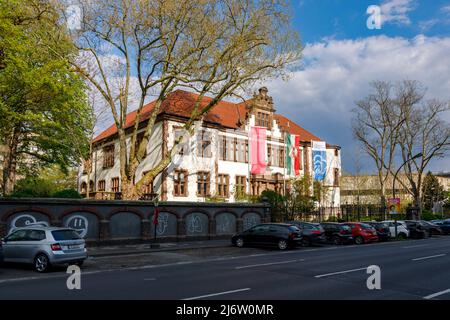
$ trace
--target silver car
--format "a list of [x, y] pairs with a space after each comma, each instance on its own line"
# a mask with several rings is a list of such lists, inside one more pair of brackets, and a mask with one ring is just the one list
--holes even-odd
[[35, 225], [31, 225], [26, 227], [16, 228], [11, 231], [8, 236], [2, 239], [4, 262], [13, 262], [33, 264], [36, 271], [41, 272], [47, 271], [52, 265], [63, 264], [76, 264], [81, 266], [87, 257], [87, 251], [85, 247], [85, 242], [74, 229]]

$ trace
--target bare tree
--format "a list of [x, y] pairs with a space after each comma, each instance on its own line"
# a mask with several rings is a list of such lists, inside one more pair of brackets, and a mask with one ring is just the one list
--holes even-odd
[[355, 138], [361, 143], [364, 150], [373, 160], [375, 164], [380, 188], [381, 202], [383, 207], [386, 202], [386, 185], [390, 172], [393, 171], [396, 146], [399, 140], [400, 132], [400, 128], [404, 120], [398, 107], [392, 97], [393, 86], [389, 82], [381, 81], [372, 82], [373, 92], [364, 99], [357, 102], [356, 107], [353, 111], [356, 115], [352, 122], [352, 127]]
[[450, 110], [450, 104], [435, 100], [424, 100], [425, 92], [420, 82], [405, 80], [395, 85], [388, 82], [374, 82], [375, 94], [370, 95], [364, 100], [357, 103], [358, 108], [355, 109], [357, 115], [353, 122], [353, 128], [355, 136], [363, 145], [366, 152], [375, 162], [378, 174], [382, 199], [385, 199], [386, 183], [392, 181], [396, 167], [396, 161], [404, 164], [403, 168], [407, 181], [397, 179], [400, 185], [412, 195], [415, 205], [421, 208], [422, 185], [425, 171], [431, 160], [445, 156], [450, 148], [450, 125], [444, 121], [442, 116]]
[[[121, 185], [123, 199], [138, 199], [145, 186], [169, 165], [182, 137], [176, 141], [174, 147], [165, 154], [156, 166], [138, 181], [133, 182], [133, 177], [143, 157], [158, 114], [164, 101], [173, 90], [180, 87], [199, 93], [190, 117], [183, 128], [192, 135], [195, 123], [202, 120], [203, 116], [224, 98], [246, 89], [256, 82], [269, 77], [284, 75], [286, 65], [299, 59], [301, 51], [297, 33], [292, 30], [289, 23], [288, 5], [282, 0], [275, 1], [269, 0], [254, 1], [248, 0], [215, 0], [209, 1], [187, 0], [101, 0], [97, 1], [81, 0], [77, 3], [82, 10], [81, 29], [73, 32], [73, 40], [82, 54], [71, 62], [75, 69], [99, 91], [110, 108], [118, 132]], [[128, 157], [127, 152], [126, 117], [131, 101], [133, 83], [137, 86], [136, 120], [130, 136]], [[137, 143], [137, 134], [144, 104], [150, 94], [156, 96], [156, 102], [148, 118], [143, 139]], [[206, 94], [212, 98], [206, 105], [201, 103]], [[66, 9], [63, 5], [62, 12]]]
[[[450, 104], [436, 100], [432, 100], [424, 101], [425, 91], [419, 82], [415, 81], [404, 81], [398, 85], [397, 96], [397, 102], [405, 119], [405, 123], [401, 126], [400, 135], [399, 148], [401, 152], [401, 159], [405, 162], [404, 171], [408, 181], [408, 185], [398, 179], [400, 183], [413, 197], [414, 205], [422, 209], [422, 187], [425, 171], [431, 160], [438, 158], [444, 157], [450, 149], [450, 124], [444, 121], [442, 116], [450, 110]], [[421, 157], [415, 158], [416, 155], [422, 153]]]

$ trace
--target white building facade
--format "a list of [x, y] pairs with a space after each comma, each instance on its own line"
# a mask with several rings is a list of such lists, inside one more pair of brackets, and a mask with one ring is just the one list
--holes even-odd
[[[253, 98], [243, 103], [221, 102], [205, 116], [201, 124], [197, 125], [194, 135], [180, 144], [178, 150], [171, 163], [148, 187], [146, 194], [148, 199], [156, 195], [163, 201], [212, 201], [216, 200], [232, 202], [239, 201], [249, 195], [256, 196], [268, 189], [283, 194], [291, 179], [313, 174], [311, 142], [322, 140], [281, 115], [277, 115], [267, 89], [263, 87]], [[91, 184], [89, 197], [101, 199], [120, 198], [119, 144], [116, 127], [112, 126], [94, 139], [93, 159], [88, 182], [86, 169], [81, 168], [79, 179], [79, 191], [86, 196], [87, 183]], [[147, 149], [147, 154], [137, 169], [135, 177], [137, 182], [147, 171], [152, 169], [173, 146], [176, 139], [182, 132], [181, 128], [187, 119], [195, 95], [178, 89], [169, 96], [157, 118]], [[341, 147], [327, 143], [327, 173], [323, 184], [327, 192], [320, 206], [336, 208], [336, 214], [340, 206], [339, 178], [341, 173]], [[264, 174], [250, 174], [249, 130], [253, 126], [266, 127], [266, 156], [267, 168]], [[300, 136], [300, 171], [298, 176], [286, 174], [286, 153], [285, 136], [286, 132]], [[127, 115], [127, 121], [132, 128], [134, 113]], [[144, 131], [146, 120], [144, 116], [141, 127], [140, 132]], [[144, 107], [143, 115], [146, 109], [151, 110], [152, 102]], [[130, 145], [129, 137], [126, 145]]]

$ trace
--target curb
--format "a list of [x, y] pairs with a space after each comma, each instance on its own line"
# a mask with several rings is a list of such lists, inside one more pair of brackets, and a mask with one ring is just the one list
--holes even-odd
[[206, 249], [217, 248], [221, 248], [232, 247], [232, 245], [230, 244], [223, 244], [221, 245], [210, 245], [200, 246], [184, 247], [162, 248], [156, 249], [151, 249], [132, 251], [122, 251], [114, 252], [100, 253], [96, 253], [90, 254], [88, 251], [88, 257], [104, 257], [123, 256], [143, 254], [159, 252], [174, 251], [190, 250], [197, 249], [201, 250]]

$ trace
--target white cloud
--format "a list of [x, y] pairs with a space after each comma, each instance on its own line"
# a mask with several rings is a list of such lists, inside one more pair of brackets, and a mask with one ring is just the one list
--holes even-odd
[[[450, 101], [450, 38], [425, 37], [421, 35], [411, 39], [385, 37], [387, 36], [372, 37], [354, 40], [328, 40], [318, 43], [307, 45], [304, 51], [304, 65], [302, 70], [296, 71], [289, 81], [276, 80], [266, 84], [274, 100], [277, 112], [288, 116], [302, 126], [329, 142], [343, 146], [344, 167], [352, 168], [352, 157], [356, 144], [352, 137], [350, 121], [355, 101], [364, 98], [370, 91], [370, 82], [376, 80], [400, 81], [404, 79], [420, 80], [427, 89], [427, 96]], [[449, 171], [450, 165], [448, 158], [445, 163], [436, 164]], [[450, 115], [447, 113], [446, 120], [450, 121]]]
[[441, 11], [447, 14], [450, 14], [450, 5], [446, 5], [445, 7], [444, 5], [441, 9]]
[[411, 21], [407, 14], [414, 10], [416, 5], [414, 0], [385, 0], [381, 5], [382, 23], [392, 23], [408, 25], [411, 24]]

